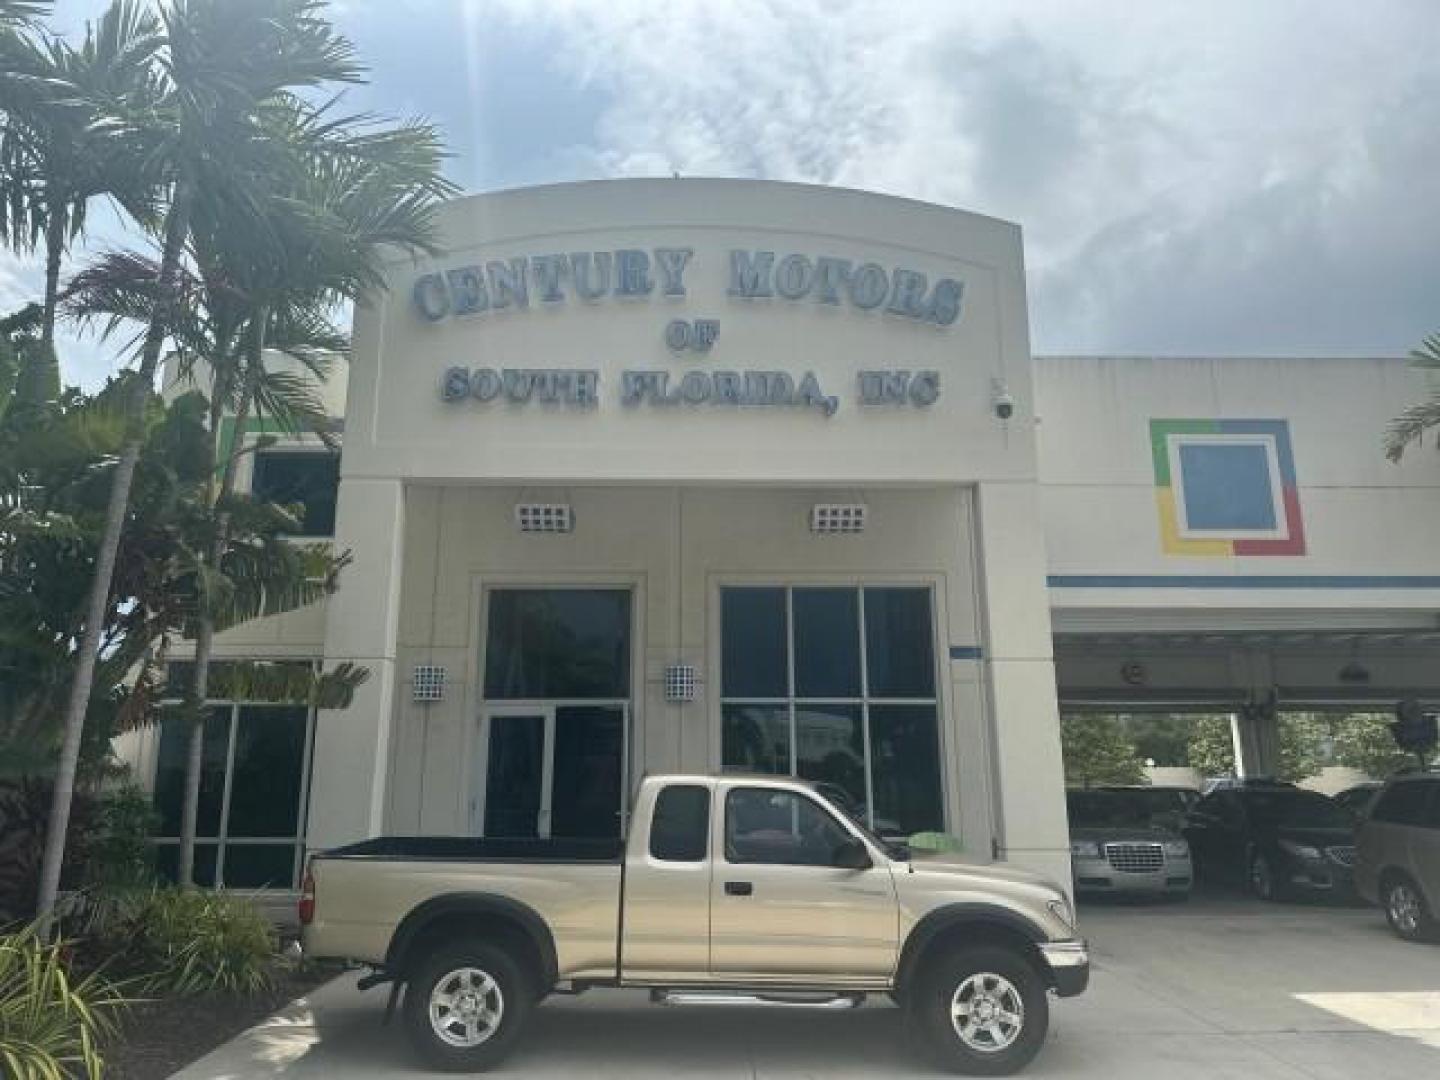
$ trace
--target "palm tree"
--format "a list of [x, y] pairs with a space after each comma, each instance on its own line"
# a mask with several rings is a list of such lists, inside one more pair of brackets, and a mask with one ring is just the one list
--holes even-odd
[[[224, 337], [234, 348], [210, 353], [212, 439], [218, 437], [223, 414], [230, 413], [235, 432], [243, 432], [249, 416], [272, 416], [286, 432], [309, 430], [330, 441], [329, 419], [300, 379], [267, 368], [267, 357], [278, 353], [296, 358], [318, 380], [328, 375], [328, 356], [346, 351], [349, 340], [326, 319], [327, 308], [340, 300], [361, 301], [382, 284], [378, 266], [380, 247], [430, 251], [434, 248], [433, 207], [454, 189], [440, 175], [441, 149], [434, 129], [416, 122], [385, 129], [354, 119], [330, 120], [323, 110], [298, 109], [273, 115], [283, 143], [297, 148], [292, 170], [271, 171], [263, 205], [269, 228], [257, 228], [244, 208], [208, 200], [197, 204], [193, 246], [216, 301], [217, 326], [244, 330]], [[215, 627], [207, 605], [201, 605], [187, 713], [192, 717], [180, 838], [180, 879], [189, 884], [203, 752], [203, 726]], [[213, 494], [216, 520], [212, 566], [228, 540], [239, 452], [226, 454]]]
[[[1386, 434], [1385, 453], [1392, 462], [1398, 462], [1409, 445], [1422, 440], [1425, 433], [1440, 424], [1440, 389], [1432, 388], [1429, 397], [1424, 401], [1409, 408], [1392, 422]], [[1440, 373], [1440, 332], [1426, 338], [1420, 347], [1410, 352], [1411, 366], [1428, 373]]]
[[[325, 111], [300, 107], [271, 113], [277, 144], [294, 152], [286, 161], [265, 153], [264, 170], [255, 176], [251, 204], [198, 197], [194, 205], [191, 249], [198, 275], [183, 274], [184, 314], [171, 325], [183, 377], [209, 376], [209, 460], [219, 461], [208, 498], [214, 517], [210, 550], [201, 556], [220, 599], [230, 583], [218, 569], [231, 532], [231, 516], [244, 499], [235, 493], [236, 465], [245, 449], [218, 446], [223, 419], [242, 432], [249, 417], [271, 419], [284, 433], [311, 431], [331, 441], [330, 420], [312, 387], [328, 375], [332, 358], [348, 350], [348, 337], [327, 318], [338, 300], [363, 300], [382, 283], [378, 265], [380, 247], [433, 251], [433, 208], [453, 187], [438, 174], [442, 153], [434, 129], [417, 121], [386, 128], [364, 118], [331, 119]], [[143, 321], [154, 302], [154, 270], [137, 256], [111, 255], [81, 275], [73, 287], [75, 309], [91, 318], [105, 318], [107, 332], [124, 319]], [[199, 604], [192, 679], [181, 714], [191, 725], [180, 839], [180, 880], [190, 883], [211, 655], [216, 624], [213, 602]], [[304, 376], [271, 367], [277, 354], [298, 360]], [[261, 220], [251, 219], [252, 204], [264, 212]]]
[[172, 0], [160, 9], [164, 40], [155, 55], [158, 74], [152, 99], [142, 102], [94, 102], [109, 133], [143, 146], [150, 175], [165, 192], [164, 209], [157, 222], [161, 254], [155, 281], [156, 300], [139, 351], [138, 376], [127, 413], [130, 428], [114, 469], [104, 531], [99, 545], [64, 720], [64, 731], [43, 868], [38, 911], [42, 924], [47, 923], [55, 901], [87, 703], [100, 645], [100, 626], [110, 592], [130, 491], [142, 443], [144, 406], [176, 308], [175, 286], [190, 232], [194, 202], [201, 192], [246, 203], [251, 197], [230, 165], [237, 154], [249, 154], [268, 137], [260, 121], [267, 110], [293, 100], [298, 93], [332, 83], [357, 81], [360, 75], [351, 44], [334, 32], [317, 0]]
[[6, 198], [0, 208], [0, 240], [21, 251], [43, 242], [45, 257], [44, 317], [40, 337], [47, 348], [52, 348], [62, 259], [76, 236], [83, 231], [88, 206], [96, 196], [111, 195], [138, 217], [146, 215], [146, 181], [133, 144], [97, 122], [91, 102], [120, 102], [149, 96], [153, 75], [150, 62], [159, 42], [159, 21], [133, 0], [116, 0], [98, 22], [87, 25], [84, 42], [77, 50], [59, 38], [16, 37], [3, 56], [7, 70], [0, 83], [6, 101], [4, 126], [0, 130], [0, 174], [5, 177]]

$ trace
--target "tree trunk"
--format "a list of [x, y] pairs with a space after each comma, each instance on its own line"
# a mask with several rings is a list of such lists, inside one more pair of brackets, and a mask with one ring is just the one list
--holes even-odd
[[[208, 713], [206, 706], [214, 633], [213, 613], [207, 597], [202, 597], [199, 609], [194, 658], [194, 672], [190, 698], [191, 727], [187, 753], [180, 840], [178, 881], [184, 887], [192, 886], [200, 784], [203, 765], [204, 728]], [[209, 568], [218, 572], [229, 537], [229, 512], [220, 508], [234, 489], [237, 457], [254, 397], [253, 379], [263, 354], [265, 312], [263, 307], [257, 315], [247, 347], [248, 377], [241, 377], [242, 390], [234, 418], [235, 436], [223, 466], [219, 488], [211, 503], [216, 510], [216, 529], [205, 561]], [[212, 397], [219, 399], [221, 373], [212, 370]], [[212, 433], [218, 433], [218, 423], [212, 423]], [[212, 410], [212, 420], [218, 417]]]
[[170, 306], [189, 225], [189, 213], [193, 194], [187, 178], [179, 179], [166, 221], [155, 308], [144, 341], [138, 375], [130, 389], [127, 404], [127, 437], [114, 472], [104, 528], [96, 560], [64, 721], [64, 735], [55, 780], [43, 859], [37, 913], [41, 933], [48, 936], [57, 896], [82, 737], [118, 549], [127, 512], [134, 474], [143, 443], [145, 410], [168, 329]]
[[42, 313], [41, 340], [46, 346], [53, 347], [59, 287], [59, 279], [65, 244], [66, 222], [63, 214], [51, 208], [45, 231], [46, 255], [45, 288]]

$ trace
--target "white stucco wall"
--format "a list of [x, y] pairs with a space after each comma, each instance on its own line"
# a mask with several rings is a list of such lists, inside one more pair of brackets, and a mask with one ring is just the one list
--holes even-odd
[[[977, 855], [993, 848], [1064, 878], [1068, 869], [1031, 415], [1031, 388], [1019, 230], [1013, 225], [948, 209], [843, 190], [755, 182], [658, 180], [565, 185], [460, 200], [442, 211], [443, 257], [389, 264], [390, 291], [357, 316], [336, 542], [357, 557], [327, 612], [326, 658], [366, 663], [375, 675], [344, 714], [321, 714], [309, 837], [317, 847], [385, 829], [455, 830], [468, 818], [482, 591], [488, 582], [623, 579], [641, 598], [637, 758], [648, 769], [717, 767], [719, 750], [716, 591], [726, 576], [778, 582], [924, 580], [936, 586], [949, 814]], [[681, 296], [665, 296], [656, 264], [649, 296], [543, 303], [533, 277], [527, 306], [428, 320], [411, 290], [419, 276], [549, 253], [643, 251], [690, 249]], [[963, 309], [952, 325], [849, 302], [733, 296], [732, 251], [846, 259], [964, 285]], [[621, 402], [625, 370], [666, 371], [674, 383], [689, 371], [788, 371], [797, 384], [810, 372], [838, 409]], [[599, 373], [596, 405], [442, 399], [448, 369], [583, 369]], [[861, 405], [861, 371], [938, 372], [940, 396], [931, 404]], [[516, 501], [570, 502], [581, 524], [571, 537], [521, 536], [512, 521]], [[871, 523], [860, 537], [814, 537], [807, 528], [808, 508], [817, 501], [866, 502]], [[706, 679], [706, 699], [681, 708], [663, 703], [657, 681], [665, 662], [694, 661]], [[408, 672], [419, 659], [445, 664], [455, 681], [443, 706], [410, 704]], [[664, 339], [668, 322], [717, 319], [720, 333], [709, 352], [673, 352]], [[993, 414], [997, 387], [1014, 398], [1015, 417], [1004, 423]]]
[[[1440, 551], [1432, 540], [1440, 529], [1440, 462], [1429, 448], [1413, 448], [1398, 466], [1387, 461], [1380, 448], [1388, 422], [1426, 393], [1422, 378], [1399, 359], [1051, 357], [1037, 359], [1037, 433], [1049, 572], [1052, 578], [1170, 576], [1253, 579], [1233, 589], [1189, 586], [1053, 587], [1050, 600], [1055, 609], [1223, 609], [1264, 611], [1433, 610], [1440, 601]], [[1151, 450], [1150, 421], [1175, 418], [1232, 420], [1273, 419], [1288, 421], [1306, 541], [1304, 555], [1201, 556], [1166, 553], [1162, 544]], [[1312, 588], [1272, 588], [1253, 578], [1287, 574], [1314, 579]]]

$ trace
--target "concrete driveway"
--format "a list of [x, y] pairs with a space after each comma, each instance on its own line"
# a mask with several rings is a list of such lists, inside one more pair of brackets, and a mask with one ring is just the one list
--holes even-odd
[[[1261, 1080], [1405, 1080], [1440, 1075], [1440, 947], [1404, 944], [1391, 936], [1377, 911], [1303, 906], [1266, 906], [1242, 899], [1197, 899], [1186, 905], [1082, 907], [1082, 926], [1096, 950], [1091, 990], [1081, 998], [1053, 1003], [1050, 1042], [1025, 1075], [1037, 1078]], [[902, 1042], [899, 1013], [883, 999], [852, 1013], [663, 1009], [649, 1006], [640, 992], [597, 991], [579, 998], [550, 1000], [538, 1012], [524, 1042], [501, 1072], [513, 1078], [602, 1078], [881, 1077], [934, 1075]], [[349, 976], [336, 980], [178, 1074], [180, 1080], [227, 1078], [410, 1078], [427, 1075], [413, 1065], [402, 1030], [380, 1027], [385, 990], [359, 994]]]

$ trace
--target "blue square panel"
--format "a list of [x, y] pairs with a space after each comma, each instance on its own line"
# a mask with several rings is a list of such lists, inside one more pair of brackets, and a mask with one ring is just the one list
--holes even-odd
[[1277, 525], [1267, 447], [1250, 442], [1232, 444], [1182, 442], [1179, 447], [1180, 489], [1188, 529], [1210, 531], [1255, 531], [1274, 530]]

